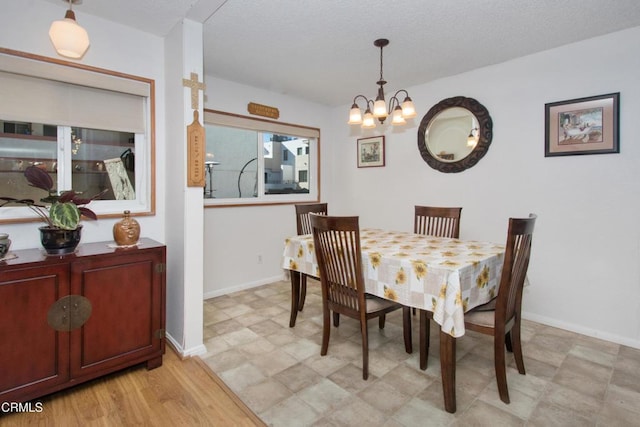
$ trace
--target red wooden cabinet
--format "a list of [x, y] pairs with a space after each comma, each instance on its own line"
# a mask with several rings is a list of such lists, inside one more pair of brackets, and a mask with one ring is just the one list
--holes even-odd
[[30, 400], [133, 365], [144, 363], [151, 369], [161, 365], [164, 351], [166, 246], [149, 239], [141, 239], [139, 246], [131, 249], [112, 248], [105, 242], [80, 245], [75, 254], [64, 256], [46, 256], [41, 249], [14, 251], [17, 258], [0, 263], [0, 402], [9, 402]]

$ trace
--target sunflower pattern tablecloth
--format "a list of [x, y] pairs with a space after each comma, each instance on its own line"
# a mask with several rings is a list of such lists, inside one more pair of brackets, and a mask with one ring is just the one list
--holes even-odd
[[[444, 331], [455, 337], [464, 335], [464, 312], [487, 302], [497, 295], [505, 249], [503, 245], [493, 243], [434, 237], [403, 232], [368, 229], [361, 229], [360, 234], [366, 292], [399, 302], [405, 305], [423, 309], [433, 312], [433, 318]], [[312, 234], [286, 238], [283, 258], [283, 268], [298, 271], [315, 277], [319, 276]]]

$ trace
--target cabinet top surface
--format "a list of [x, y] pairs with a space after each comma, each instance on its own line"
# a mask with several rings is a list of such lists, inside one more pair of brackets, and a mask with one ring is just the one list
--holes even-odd
[[141, 253], [148, 249], [161, 248], [165, 248], [165, 245], [149, 238], [141, 238], [136, 246], [125, 248], [116, 246], [115, 242], [108, 241], [80, 244], [74, 253], [62, 256], [60, 255], [48, 255], [43, 248], [37, 248], [11, 251], [9, 252], [16, 255], [16, 257], [8, 260], [0, 261], [0, 270], [6, 266], [12, 266], [33, 263], [47, 263], [68, 262], [86, 257], [108, 255], [121, 255]]

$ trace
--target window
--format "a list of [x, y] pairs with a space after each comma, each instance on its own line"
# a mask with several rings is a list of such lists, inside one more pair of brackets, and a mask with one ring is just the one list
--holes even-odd
[[319, 200], [319, 152], [318, 147], [319, 133], [318, 129], [275, 122], [209, 110], [205, 110], [204, 117], [206, 136], [206, 159], [207, 171], [205, 191], [205, 206], [273, 203], [293, 203]]
[[[64, 126], [56, 126], [33, 123], [13, 123], [0, 121], [0, 127], [6, 131], [0, 134], [0, 177], [3, 183], [2, 195], [17, 198], [26, 198], [37, 200], [45, 196], [40, 189], [29, 186], [22, 174], [27, 166], [36, 165], [48, 172], [56, 184], [57, 189], [73, 189], [79, 193], [90, 197], [106, 190], [100, 200], [135, 200], [135, 183], [134, 158], [129, 155], [135, 145], [135, 134], [124, 132], [106, 131]], [[119, 173], [113, 166], [121, 163], [124, 173]], [[65, 166], [65, 157], [70, 157], [71, 161], [70, 168]]]
[[[42, 191], [28, 186], [22, 172], [28, 165], [36, 165], [48, 171], [56, 183], [58, 190], [73, 189], [89, 196], [108, 190], [100, 199], [91, 203], [92, 210], [99, 214], [120, 213], [125, 209], [135, 213], [148, 213], [154, 211], [153, 201], [154, 179], [151, 166], [154, 148], [151, 129], [153, 97], [153, 81], [71, 63], [50, 62], [47, 58], [18, 53], [0, 48], [0, 187], [4, 196], [38, 200], [43, 196]], [[27, 207], [14, 207], [0, 208], [0, 222], [9, 222], [33, 216]]]

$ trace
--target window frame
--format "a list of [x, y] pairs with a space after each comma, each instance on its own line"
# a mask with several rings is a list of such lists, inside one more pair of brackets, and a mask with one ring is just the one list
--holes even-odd
[[[309, 140], [309, 149], [307, 155], [314, 160], [309, 167], [307, 178], [311, 182], [309, 193], [287, 194], [264, 194], [264, 180], [258, 178], [258, 198], [203, 198], [204, 208], [275, 205], [319, 202], [321, 191], [321, 156], [320, 129], [309, 126], [280, 122], [209, 109], [204, 109], [203, 122], [206, 130], [206, 125], [215, 125], [256, 131], [258, 134], [267, 133], [301, 137]], [[265, 172], [264, 165], [264, 157], [259, 155], [260, 162], [257, 176], [263, 176]], [[262, 143], [261, 138], [256, 138], [257, 153], [262, 153]]]
[[[155, 80], [124, 73], [13, 50], [0, 47], [0, 56], [7, 60], [0, 63], [0, 71], [14, 72], [11, 67], [20, 67], [29, 64], [33, 66], [26, 75], [31, 77], [64, 82], [68, 84], [141, 96], [143, 108], [144, 131], [140, 133], [135, 132], [135, 140], [136, 200], [96, 200], [91, 203], [91, 209], [101, 218], [119, 218], [124, 210], [129, 210], [133, 216], [153, 216], [156, 212], [155, 202], [156, 198], [155, 161], [156, 156], [155, 137]], [[28, 207], [20, 206], [5, 206], [0, 209], [0, 224], [20, 223], [38, 221]], [[59, 134], [58, 139], [57, 158], [65, 162], [59, 165], [59, 172], [67, 174], [66, 170], [71, 170], [71, 159], [69, 146]], [[105, 125], [102, 130], [117, 130]], [[66, 126], [59, 123], [50, 123], [59, 126]], [[63, 181], [71, 180], [70, 176]], [[3, 68], [3, 63], [8, 66]]]

